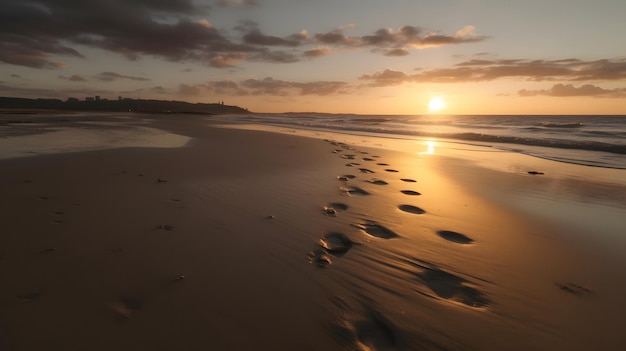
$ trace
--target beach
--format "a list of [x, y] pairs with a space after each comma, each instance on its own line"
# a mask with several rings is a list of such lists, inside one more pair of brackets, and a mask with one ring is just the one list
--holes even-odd
[[[83, 117], [20, 116], [10, 118], [46, 124], [41, 131], [21, 124], [5, 124], [0, 145], [11, 145], [12, 154], [0, 160], [2, 230], [0, 245], [0, 350], [319, 350], [620, 350], [625, 348], [626, 282], [621, 278], [626, 267], [624, 229], [626, 225], [624, 170], [596, 168], [514, 155], [416, 142], [407, 150], [367, 136], [296, 130], [229, 126], [202, 116], [99, 114]], [[11, 138], [17, 129], [24, 136], [40, 140], [51, 133], [88, 133], [61, 147], [31, 149]]]

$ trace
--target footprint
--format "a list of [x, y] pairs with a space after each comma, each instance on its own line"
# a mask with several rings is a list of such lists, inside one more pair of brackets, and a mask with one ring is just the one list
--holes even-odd
[[124, 320], [129, 319], [132, 315], [141, 310], [143, 303], [141, 299], [133, 297], [123, 297], [118, 300], [112, 303], [111, 306], [117, 320]]
[[329, 253], [335, 256], [342, 256], [349, 251], [353, 247], [353, 242], [345, 234], [337, 232], [330, 232], [322, 237], [320, 240], [320, 245]]
[[345, 193], [349, 196], [355, 195], [362, 196], [370, 195], [370, 193], [363, 189], [358, 187], [352, 186], [348, 187], [340, 187], [340, 190]]
[[372, 179], [367, 181], [369, 183], [377, 185], [387, 185], [388, 183], [386, 181], [378, 179]]
[[322, 212], [327, 215], [335, 217], [337, 211], [331, 206], [325, 206], [322, 208]]
[[415, 196], [420, 195], [422, 194], [416, 191], [410, 190], [401, 190], [402, 193], [406, 195]]
[[389, 164], [387, 163], [377, 163], [377, 165], [382, 166], [389, 166]]
[[331, 259], [325, 251], [321, 249], [319, 249], [311, 252], [307, 255], [309, 262], [320, 268], [325, 268], [329, 265], [333, 263]]
[[423, 281], [436, 295], [447, 300], [453, 301], [464, 304], [471, 307], [483, 307], [489, 305], [489, 300], [478, 290], [466, 285], [465, 286], [466, 280], [450, 273], [441, 270], [436, 268], [427, 268], [426, 270], [418, 274], [419, 279]]
[[352, 154], [343, 154], [340, 156], [344, 159], [348, 159], [350, 160], [355, 159], [356, 156]]
[[400, 180], [404, 182], [408, 182], [413, 183], [417, 182], [416, 180], [407, 178], [401, 178]]
[[341, 181], [347, 181], [355, 178], [357, 176], [352, 175], [348, 175], [350, 174], [346, 175], [338, 176], [337, 179]]
[[474, 240], [468, 237], [463, 234], [452, 231], [442, 230], [437, 232], [438, 235], [444, 239], [445, 239], [452, 242], [460, 244], [471, 244]]
[[426, 212], [422, 209], [418, 207], [411, 205], [399, 205], [398, 208], [403, 211], [406, 212], [414, 214], [422, 214]]
[[392, 169], [385, 169], [385, 171], [395, 173], [399, 172], [398, 170]]
[[375, 173], [375, 172], [366, 168], [359, 168], [359, 171], [363, 173]]
[[372, 158], [366, 157], [361, 159], [364, 161], [374, 161], [374, 159]]
[[157, 228], [157, 229], [167, 231], [171, 231], [175, 228], [171, 225], [159, 225]]
[[368, 222], [370, 223], [357, 224], [353, 224], [353, 226], [359, 229], [366, 234], [372, 236], [385, 239], [390, 239], [399, 237], [399, 235], [387, 228], [374, 222]]
[[353, 350], [383, 351], [400, 350], [404, 348], [399, 329], [389, 320], [383, 316], [380, 312], [368, 308], [361, 316], [352, 316], [349, 320], [344, 314], [338, 322], [333, 333], [339, 344], [343, 345], [346, 349]]
[[19, 302], [28, 303], [34, 302], [34, 301], [39, 299], [42, 295], [41, 291], [32, 291], [34, 292], [30, 292], [19, 294], [16, 297]]

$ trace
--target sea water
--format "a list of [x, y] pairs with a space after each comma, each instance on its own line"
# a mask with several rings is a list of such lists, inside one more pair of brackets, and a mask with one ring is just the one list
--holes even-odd
[[362, 115], [340, 114], [264, 114], [220, 116], [220, 120], [239, 123], [253, 123], [301, 129], [336, 131], [344, 133], [391, 138], [413, 137], [443, 139], [467, 145], [471, 144], [520, 153], [536, 157], [557, 161], [598, 167], [626, 169], [626, 116], [590, 115], [528, 115], [424, 115], [420, 116], [406, 115]]

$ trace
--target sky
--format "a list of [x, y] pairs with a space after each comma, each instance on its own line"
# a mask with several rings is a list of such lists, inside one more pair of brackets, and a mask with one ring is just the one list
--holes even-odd
[[137, 98], [212, 103], [221, 101], [257, 112], [309, 112], [418, 115], [429, 114], [626, 114], [626, 0], [530, 0], [513, 2], [497, 0], [170, 0], [0, 0], [0, 96], [61, 99], [97, 96], [108, 99]]

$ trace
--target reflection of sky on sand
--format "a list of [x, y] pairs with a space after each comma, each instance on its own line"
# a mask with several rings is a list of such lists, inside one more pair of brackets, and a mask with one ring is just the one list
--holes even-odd
[[123, 128], [47, 128], [43, 133], [14, 136], [0, 138], [0, 159], [13, 158], [49, 154], [129, 147], [150, 147], [163, 148], [182, 147], [191, 139], [187, 137], [152, 128], [133, 126], [124, 126]]

